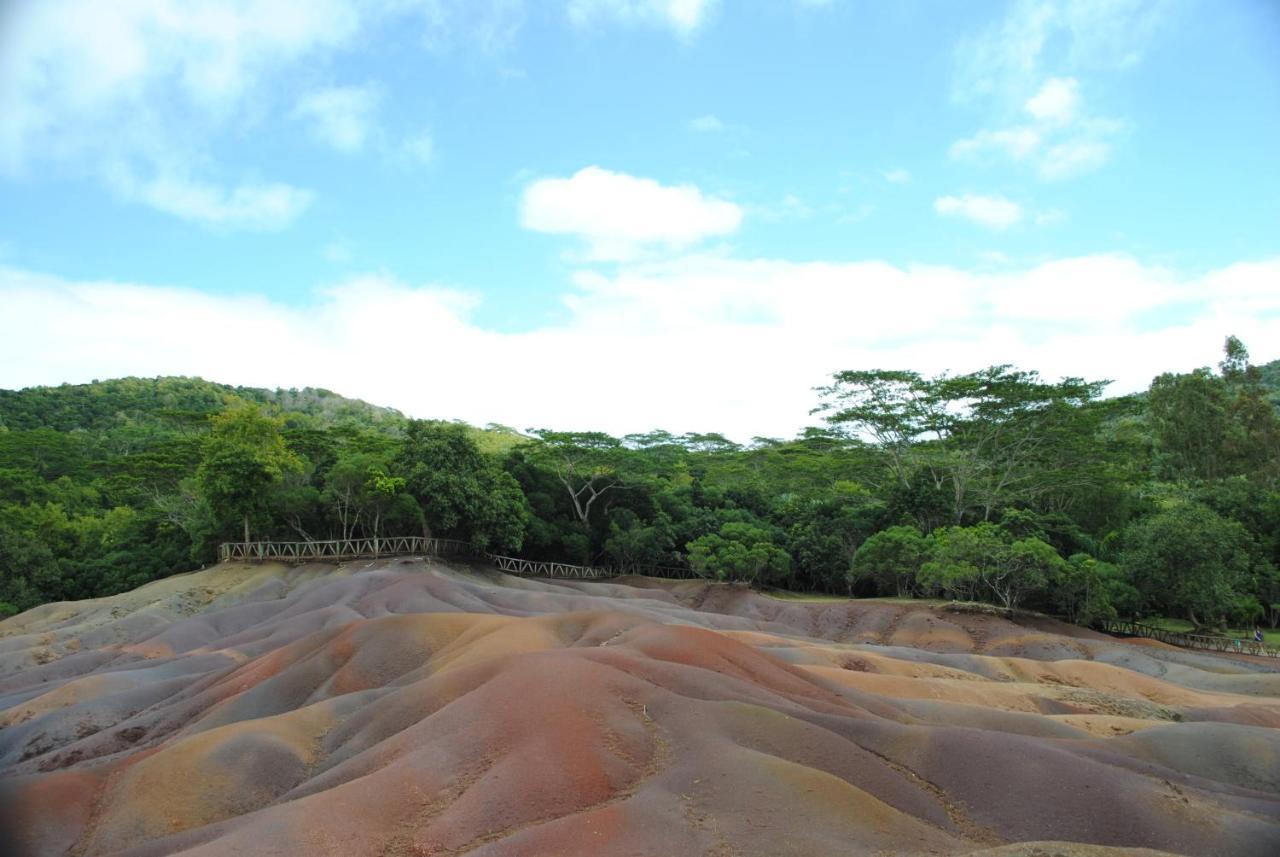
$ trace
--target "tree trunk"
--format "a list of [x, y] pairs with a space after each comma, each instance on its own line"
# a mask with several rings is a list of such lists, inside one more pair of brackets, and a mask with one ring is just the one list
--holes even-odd
[[247, 544], [250, 540], [249, 519], [249, 515], [245, 514], [243, 517], [244, 537], [244, 542]]

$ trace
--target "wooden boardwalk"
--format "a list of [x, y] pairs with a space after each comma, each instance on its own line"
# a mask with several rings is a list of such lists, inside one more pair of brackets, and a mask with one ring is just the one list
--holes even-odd
[[1247, 654], [1280, 658], [1280, 648], [1275, 647], [1256, 642], [1251, 639], [1238, 639], [1219, 636], [1173, 632], [1136, 622], [1121, 620], [1101, 620], [1098, 624], [1098, 628], [1107, 633], [1116, 635], [1148, 638], [1183, 648], [1198, 649], [1236, 654]]
[[294, 542], [259, 541], [222, 543], [219, 547], [219, 560], [245, 562], [279, 561], [296, 563], [372, 559], [399, 556], [439, 556], [472, 557], [488, 560], [500, 570], [515, 575], [537, 577], [581, 579], [611, 578], [630, 574], [673, 579], [696, 579], [701, 576], [689, 568], [674, 566], [631, 566], [624, 568], [604, 566], [586, 566], [555, 562], [531, 560], [495, 554], [478, 550], [464, 541], [422, 537], [386, 537], [376, 538]]

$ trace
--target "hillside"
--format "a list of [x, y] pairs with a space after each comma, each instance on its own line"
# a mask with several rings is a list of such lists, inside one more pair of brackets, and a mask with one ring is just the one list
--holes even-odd
[[232, 386], [188, 377], [161, 377], [153, 378], [127, 378], [15, 390], [0, 390], [0, 426], [15, 430], [50, 429], [63, 432], [76, 430], [103, 431], [128, 425], [194, 422], [240, 403], [257, 403], [280, 411], [314, 417], [323, 425], [349, 423], [390, 428], [403, 426], [406, 418], [396, 410], [345, 397], [324, 389], [269, 389]]
[[874, 602], [784, 603], [733, 585], [626, 578], [607, 583], [517, 579], [487, 569], [407, 559], [332, 566], [220, 566], [98, 601], [50, 604], [0, 623], [0, 806], [7, 808], [5, 854], [158, 854], [475, 855], [1109, 854], [1140, 847], [1181, 854], [1274, 855], [1280, 848], [1280, 675], [1273, 665], [1120, 642], [1048, 620], [1013, 621], [932, 607]]

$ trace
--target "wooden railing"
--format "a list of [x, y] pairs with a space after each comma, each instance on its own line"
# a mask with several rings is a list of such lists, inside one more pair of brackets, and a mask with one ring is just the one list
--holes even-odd
[[400, 556], [472, 556], [488, 560], [504, 572], [524, 576], [585, 579], [615, 577], [628, 574], [680, 579], [701, 577], [693, 569], [676, 566], [644, 566], [636, 565], [620, 568], [604, 566], [585, 566], [556, 562], [532, 560], [489, 553], [460, 540], [420, 537], [385, 537], [336, 540], [296, 542], [230, 542], [219, 545], [219, 560], [244, 562], [277, 561], [289, 562], [332, 561]]
[[293, 542], [276, 542], [270, 541], [222, 543], [219, 547], [219, 561], [285, 561], [336, 560], [405, 555], [455, 555], [472, 553], [468, 543], [457, 540], [421, 537], [384, 537], [372, 538]]
[[1133, 636], [1154, 639], [1167, 644], [1185, 648], [1274, 657], [1280, 658], [1280, 648], [1271, 646], [1248, 639], [1241, 639], [1210, 635], [1194, 634], [1170, 631], [1134, 621], [1120, 620], [1100, 620], [1097, 625], [1099, 629], [1107, 633], [1125, 636]]

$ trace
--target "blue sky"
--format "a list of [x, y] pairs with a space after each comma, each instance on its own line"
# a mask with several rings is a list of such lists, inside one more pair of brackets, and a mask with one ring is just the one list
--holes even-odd
[[1280, 356], [1280, 6], [1270, 1], [1040, 0], [1008, 3], [656, 0], [242, 0], [20, 1], [0, 13], [0, 296], [17, 331], [0, 344], [0, 387], [172, 372], [267, 386], [320, 385], [429, 417], [631, 431], [656, 427], [784, 435], [810, 421], [811, 388], [833, 369], [878, 366], [965, 371], [995, 362], [1116, 380], [1115, 391], [1143, 388], [1155, 372], [1212, 363], [1226, 333], [1240, 334], [1260, 361]]

